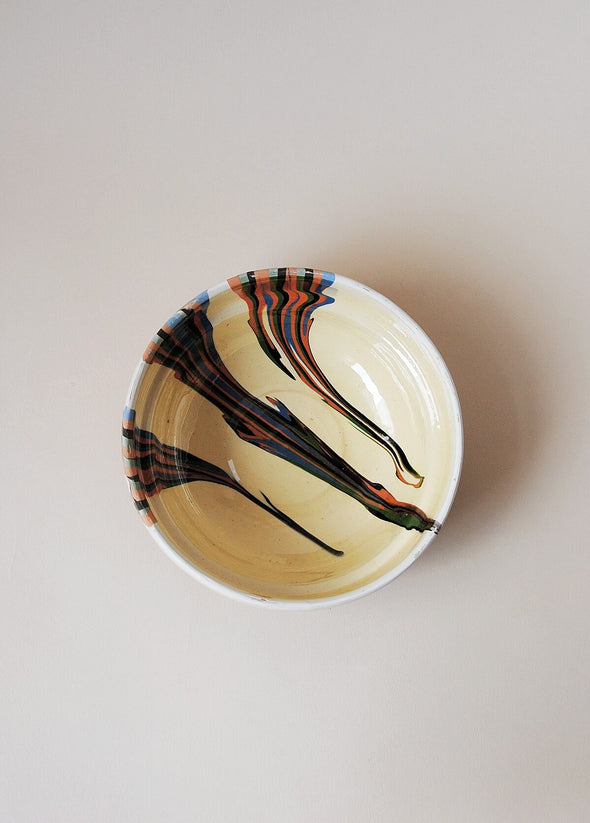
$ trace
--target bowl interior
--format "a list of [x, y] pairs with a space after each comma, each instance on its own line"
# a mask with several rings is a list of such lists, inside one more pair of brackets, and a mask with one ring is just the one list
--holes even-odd
[[303, 601], [334, 597], [365, 588], [394, 575], [436, 533], [452, 499], [459, 472], [461, 431], [458, 404], [452, 383], [437, 351], [413, 322], [393, 304], [354, 281], [310, 269], [271, 269], [242, 275], [193, 300], [167, 323], [148, 347], [131, 388], [124, 420], [125, 460], [135, 502], [146, 523], [166, 545], [207, 578], [254, 597], [284, 601]]

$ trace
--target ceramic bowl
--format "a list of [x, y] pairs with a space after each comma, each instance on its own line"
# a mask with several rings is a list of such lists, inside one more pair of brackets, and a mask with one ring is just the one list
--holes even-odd
[[159, 331], [148, 346], [132, 379], [123, 418], [123, 458], [134, 504], [156, 542], [186, 571], [211, 587], [241, 599], [286, 608], [304, 608], [331, 605], [365, 595], [392, 580], [417, 559], [439, 530], [451, 505], [458, 482], [462, 453], [462, 426], [458, 398], [446, 365], [428, 337], [403, 311], [380, 294], [348, 278], [315, 269], [281, 268], [246, 272], [200, 294], [177, 312]]

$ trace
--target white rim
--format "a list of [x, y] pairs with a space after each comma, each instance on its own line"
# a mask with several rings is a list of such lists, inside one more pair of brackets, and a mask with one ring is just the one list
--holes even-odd
[[[164, 536], [156, 524], [145, 527], [166, 555], [188, 574], [213, 590], [244, 602], [284, 610], [305, 610], [330, 607], [358, 599], [378, 590], [392, 581], [416, 561], [436, 536], [434, 532], [424, 532], [417, 544], [404, 560], [387, 573], [366, 585], [341, 594], [323, 598], [299, 599], [295, 600], [266, 598], [240, 590], [209, 576], [189, 562]], [[439, 351], [421, 327], [402, 309], [379, 292], [350, 278], [335, 274], [334, 284], [342, 283], [351, 288], [365, 293], [385, 306], [394, 314], [403, 319], [433, 358], [448, 390], [453, 407], [453, 414], [455, 445], [452, 475], [445, 498], [436, 519], [442, 526], [452, 505], [460, 478], [463, 456], [463, 430], [461, 410], [457, 391], [447, 366]], [[133, 409], [136, 394], [148, 364], [141, 359], [132, 377], [125, 404]], [[212, 299], [230, 288], [226, 281], [206, 290]]]

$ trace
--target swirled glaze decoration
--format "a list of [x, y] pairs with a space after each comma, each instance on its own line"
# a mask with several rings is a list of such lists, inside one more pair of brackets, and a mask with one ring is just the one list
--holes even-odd
[[126, 407], [123, 416], [123, 453], [126, 473], [137, 509], [147, 526], [156, 524], [156, 518], [149, 505], [148, 499], [171, 487], [198, 481], [203, 481], [223, 485], [234, 490], [300, 534], [335, 556], [340, 556], [344, 553], [333, 548], [313, 535], [276, 507], [262, 491], [264, 502], [255, 497], [233, 477], [215, 465], [188, 452], [161, 442], [152, 432], [141, 429], [135, 425], [136, 410]]
[[415, 505], [399, 501], [379, 483], [370, 482], [351, 466], [300, 420], [279, 399], [267, 397], [265, 402], [248, 392], [229, 371], [216, 349], [212, 326], [207, 316], [209, 297], [206, 291], [178, 312], [156, 335], [144, 354], [144, 361], [149, 364], [156, 363], [174, 370], [175, 377], [207, 399], [221, 411], [224, 419], [238, 437], [277, 457], [287, 460], [356, 500], [375, 516], [409, 529], [438, 531], [438, 524]]
[[[418, 487], [423, 483], [423, 477], [411, 465], [401, 446], [386, 432], [346, 400], [325, 376], [316, 361], [310, 346], [309, 336], [313, 321], [312, 314], [319, 308], [335, 301], [326, 291], [334, 282], [334, 274], [310, 269], [289, 270], [280, 268], [266, 272], [251, 272], [229, 279], [228, 283], [232, 290], [246, 302], [249, 312], [249, 323], [263, 351], [285, 374], [295, 380], [293, 372], [327, 404], [341, 414], [360, 431], [383, 447], [392, 457], [398, 479], [407, 484]], [[292, 371], [283, 362], [281, 352], [290, 364]]]

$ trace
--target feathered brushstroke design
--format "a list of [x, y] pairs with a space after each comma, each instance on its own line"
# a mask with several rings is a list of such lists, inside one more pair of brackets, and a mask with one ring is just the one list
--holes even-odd
[[144, 361], [149, 364], [158, 363], [173, 370], [177, 378], [207, 399], [221, 411], [226, 422], [241, 439], [252, 444], [305, 470], [355, 499], [374, 515], [408, 529], [437, 531], [439, 525], [413, 504], [398, 501], [381, 484], [370, 482], [346, 462], [301, 421], [291, 413], [285, 405], [275, 398], [267, 397], [265, 402], [248, 392], [232, 375], [223, 362], [215, 346], [212, 326], [207, 316], [209, 298], [206, 291], [178, 312], [156, 335], [144, 354]]
[[424, 479], [411, 465], [401, 446], [386, 432], [346, 400], [331, 383], [319, 367], [311, 350], [309, 337], [314, 318], [312, 314], [319, 308], [335, 301], [326, 291], [335, 281], [332, 273], [307, 269], [280, 269], [248, 273], [227, 280], [231, 289], [246, 302], [249, 312], [249, 324], [254, 332], [263, 351], [285, 374], [294, 379], [294, 375], [282, 360], [281, 351], [294, 373], [330, 406], [341, 414], [359, 430], [383, 447], [392, 456], [397, 477], [406, 484], [419, 487]]
[[123, 452], [126, 473], [135, 503], [146, 525], [155, 525], [156, 519], [149, 505], [148, 498], [158, 494], [163, 490], [175, 486], [200, 481], [220, 484], [232, 489], [326, 551], [336, 556], [342, 556], [343, 552], [333, 548], [313, 535], [272, 504], [268, 497], [262, 492], [264, 502], [255, 497], [233, 477], [215, 465], [181, 449], [161, 442], [152, 432], [140, 428], [135, 425], [135, 410], [125, 407], [123, 419]]

